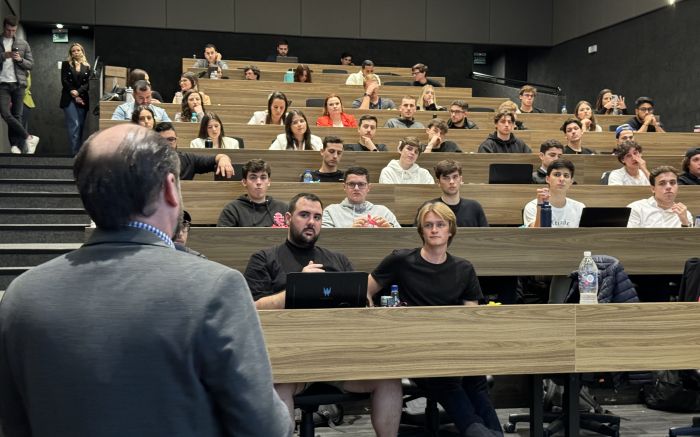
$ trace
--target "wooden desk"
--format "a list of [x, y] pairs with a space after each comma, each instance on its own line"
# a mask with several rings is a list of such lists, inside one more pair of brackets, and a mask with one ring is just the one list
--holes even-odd
[[[234, 124], [246, 124], [254, 112], [266, 108], [266, 98], [252, 106], [248, 105], [222, 105], [215, 101], [213, 105], [206, 106], [208, 111], [216, 112], [222, 119], [225, 125]], [[564, 114], [522, 114], [518, 116], [530, 130], [549, 130], [554, 131], [558, 130], [563, 122], [569, 117]], [[371, 114], [378, 118], [378, 125], [382, 127], [388, 119], [397, 116], [397, 112], [385, 110], [361, 110], [351, 108], [352, 101], [345, 101], [345, 112], [352, 115], [358, 120], [363, 114]], [[489, 132], [493, 130], [493, 119], [494, 113], [476, 112], [471, 112], [467, 118], [476, 123], [479, 129]], [[630, 116], [624, 115], [603, 115], [596, 118], [607, 133], [610, 125], [618, 126], [628, 120]], [[444, 111], [418, 111], [414, 118], [426, 125], [434, 116], [446, 121], [450, 118], [448, 113]], [[300, 107], [299, 103], [305, 102], [297, 102], [293, 107], [303, 110], [313, 127], [317, 118], [322, 115], [324, 109], [315, 107]], [[120, 102], [100, 102], [100, 119], [110, 119], [113, 112]], [[166, 103], [159, 105], [172, 117], [181, 109], [180, 105]]]
[[[472, 262], [479, 276], [565, 275], [576, 270], [584, 251], [614, 256], [622, 262], [628, 274], [682, 274], [685, 261], [700, 252], [700, 229], [691, 228], [665, 229], [591, 228], [570, 229], [560, 228], [538, 229], [510, 228], [460, 228], [449, 249], [453, 255], [465, 258]], [[347, 255], [357, 270], [372, 272], [382, 259], [395, 249], [421, 247], [421, 242], [415, 228], [396, 229], [322, 229], [318, 245]], [[187, 245], [214, 260], [244, 272], [251, 255], [257, 250], [283, 243], [287, 234], [287, 229], [251, 228], [204, 228], [192, 227]], [[659, 247], [659, 251], [644, 249]]]
[[[345, 85], [349, 73], [323, 73], [322, 70], [312, 70], [312, 77], [313, 83]], [[283, 82], [286, 71], [260, 70], [260, 80], [279, 82]], [[414, 82], [412, 75], [385, 75], [381, 74], [380, 78], [383, 84], [396, 81], [405, 82]], [[223, 75], [229, 79], [226, 80], [245, 80], [243, 68], [232, 70], [224, 70]], [[192, 67], [187, 70], [198, 75], [209, 71], [205, 68], [194, 68]], [[430, 76], [430, 78], [445, 86], [445, 78]], [[394, 85], [384, 85], [388, 87]]]
[[[295, 68], [302, 62], [296, 63], [284, 63], [259, 61], [241, 60], [224, 60], [228, 66], [230, 70], [234, 70], [239, 69], [251, 64], [257, 66], [259, 69], [269, 71], [278, 71], [283, 72]], [[348, 74], [356, 72], [360, 70], [361, 66], [346, 66], [335, 64], [304, 64], [309, 66], [312, 70], [320, 72], [324, 69], [342, 69], [348, 71]], [[382, 74], [391, 73], [399, 75], [410, 76], [412, 71], [410, 67], [384, 67], [375, 65], [375, 74]], [[182, 58], [182, 72], [186, 71], [194, 65], [195, 60], [191, 58]]]
[[[506, 185], [468, 184], [461, 187], [461, 196], [480, 202], [491, 225], [522, 225], [522, 210], [527, 203], [535, 198], [536, 185]], [[233, 181], [181, 181], [182, 193], [185, 207], [192, 215], [194, 225], [211, 225], [216, 223], [223, 207], [232, 200], [245, 193], [241, 183]], [[374, 184], [367, 198], [373, 203], [383, 205], [392, 210], [401, 224], [411, 224], [419, 207], [426, 201], [441, 196], [441, 191], [437, 185], [408, 185]], [[633, 201], [652, 196], [649, 187], [628, 186], [576, 185], [569, 190], [569, 197], [582, 202], [588, 206], [625, 206]], [[267, 195], [286, 202], [299, 192], [310, 191], [318, 195], [326, 205], [341, 202], [345, 197], [342, 185], [334, 183], [311, 184], [275, 182], [275, 174], [273, 170], [272, 183]], [[700, 214], [700, 187], [683, 186], [677, 200], [684, 203], [693, 214]]]
[[521, 305], [503, 306], [380, 308], [323, 310], [271, 310], [259, 312], [275, 382], [295, 382], [374, 379], [405, 377], [528, 374], [700, 368], [700, 350], [697, 339], [700, 326], [698, 303], [647, 303], [642, 304], [568, 305]]
[[[696, 146], [700, 137], [699, 133], [636, 133], [636, 140], [644, 146], [644, 155], [683, 155], [688, 148]], [[283, 133], [285, 129], [281, 126], [265, 125], [240, 125], [226, 128], [226, 135], [242, 137], [245, 141], [245, 149], [268, 149], [278, 134]], [[424, 129], [377, 128], [376, 141], [387, 145], [390, 149], [396, 147], [401, 139], [407, 136], [415, 136], [427, 143], [427, 135]], [[451, 130], [446, 138], [456, 142], [464, 152], [476, 152], [479, 146], [487, 137], [489, 132], [485, 130]], [[533, 130], [519, 131], [516, 135], [532, 148], [534, 153], [538, 153], [540, 144], [549, 138], [563, 140], [562, 132], [553, 130], [537, 131]], [[585, 146], [607, 155], [614, 148], [615, 142], [614, 133], [608, 132], [587, 133], [584, 138]], [[322, 138], [328, 135], [338, 136], [348, 143], [355, 141], [357, 130], [350, 128], [322, 127], [311, 126], [311, 132]], [[181, 147], [186, 146], [198, 135], [199, 123], [175, 123]], [[100, 119], [99, 124], [101, 129], [129, 121]]]

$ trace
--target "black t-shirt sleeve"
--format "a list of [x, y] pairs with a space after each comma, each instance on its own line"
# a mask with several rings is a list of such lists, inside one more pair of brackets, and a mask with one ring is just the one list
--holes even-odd
[[389, 285], [397, 282], [395, 274], [399, 271], [400, 264], [402, 258], [397, 254], [397, 250], [393, 252], [384, 258], [371, 274], [375, 281], [383, 288], [387, 287]]
[[464, 288], [461, 297], [462, 301], [478, 301], [484, 298], [483, 296], [477, 276], [472, 264], [465, 260], [460, 260], [459, 270], [464, 275], [463, 280]]
[[489, 225], [483, 209], [481, 205], [477, 202], [475, 202], [476, 204], [475, 206], [477, 213], [478, 226], [481, 227], [489, 227]]

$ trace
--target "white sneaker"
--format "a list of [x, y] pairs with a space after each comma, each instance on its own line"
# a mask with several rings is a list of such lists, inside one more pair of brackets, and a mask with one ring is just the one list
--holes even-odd
[[22, 153], [20, 148], [18, 146], [14, 146], [14, 144], [11, 148], [11, 153], [16, 154], [20, 154]]
[[39, 142], [40, 138], [35, 135], [32, 135], [26, 139], [26, 145], [28, 150], [27, 154], [34, 154], [37, 146]]

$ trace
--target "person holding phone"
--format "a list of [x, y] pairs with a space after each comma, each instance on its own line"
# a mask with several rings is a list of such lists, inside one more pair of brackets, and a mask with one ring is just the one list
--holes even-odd
[[89, 88], [90, 66], [86, 58], [83, 46], [77, 43], [72, 43], [69, 47], [67, 60], [62, 63], [61, 74], [62, 91], [60, 105], [64, 112], [66, 128], [73, 155], [77, 154], [82, 144], [83, 129], [89, 105]]
[[34, 153], [40, 138], [28, 134], [22, 124], [23, 101], [27, 85], [27, 75], [33, 66], [33, 59], [29, 44], [24, 40], [16, 36], [18, 25], [18, 19], [14, 16], [6, 16], [3, 21], [3, 60], [0, 70], [0, 114], [7, 124], [12, 153]]

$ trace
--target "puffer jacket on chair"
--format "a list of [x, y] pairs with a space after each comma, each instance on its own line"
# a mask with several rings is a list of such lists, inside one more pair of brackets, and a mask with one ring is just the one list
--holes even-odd
[[[624, 269], [621, 262], [615, 257], [604, 255], [594, 255], [593, 258], [599, 270], [598, 303], [617, 303], [640, 302], [635, 289]], [[578, 271], [573, 271], [569, 276], [572, 280], [572, 284], [565, 300], [566, 303], [578, 303], [580, 298], [578, 287]]]

